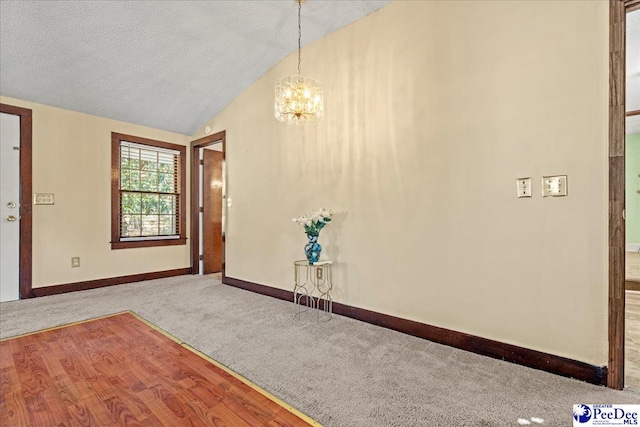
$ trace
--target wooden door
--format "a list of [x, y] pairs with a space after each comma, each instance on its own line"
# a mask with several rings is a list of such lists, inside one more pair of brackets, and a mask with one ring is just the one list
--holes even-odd
[[203, 273], [208, 274], [222, 271], [222, 171], [223, 153], [221, 152], [208, 149], [204, 149], [203, 197]]

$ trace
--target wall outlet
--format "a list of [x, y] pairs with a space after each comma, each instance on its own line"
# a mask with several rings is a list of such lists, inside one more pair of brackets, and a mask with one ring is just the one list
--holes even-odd
[[517, 197], [520, 198], [528, 198], [532, 197], [531, 186], [531, 180], [530, 176], [525, 178], [518, 178], [517, 181]]
[[556, 197], [567, 196], [567, 175], [562, 175], [558, 176], [546, 176], [542, 177], [542, 193], [543, 197]]
[[323, 271], [321, 267], [317, 267], [316, 270], [316, 277], [318, 280], [322, 280], [323, 278]]
[[71, 260], [71, 267], [73, 268], [80, 267], [80, 257], [72, 257]]

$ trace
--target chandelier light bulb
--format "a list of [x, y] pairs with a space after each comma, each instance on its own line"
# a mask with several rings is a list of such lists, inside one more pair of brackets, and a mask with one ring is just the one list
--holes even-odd
[[305, 77], [301, 75], [301, 3], [305, 0], [297, 0], [298, 6], [298, 75], [294, 76], [285, 76], [276, 81], [275, 90], [274, 113], [277, 120], [288, 124], [305, 125], [319, 123], [323, 117], [323, 94], [320, 82], [310, 77]]

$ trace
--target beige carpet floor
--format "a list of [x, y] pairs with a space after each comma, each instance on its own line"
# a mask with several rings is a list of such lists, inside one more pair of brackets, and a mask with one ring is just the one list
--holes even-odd
[[181, 276], [164, 279], [0, 304], [0, 337], [6, 337], [126, 310], [132, 310], [168, 332], [229, 367], [326, 426], [443, 426], [519, 426], [525, 420], [532, 425], [567, 426], [572, 424], [572, 405], [578, 403], [640, 403], [640, 392], [616, 391], [466, 352], [339, 316], [326, 323], [317, 323], [311, 320], [293, 321], [293, 304], [219, 284], [219, 280], [209, 277]]

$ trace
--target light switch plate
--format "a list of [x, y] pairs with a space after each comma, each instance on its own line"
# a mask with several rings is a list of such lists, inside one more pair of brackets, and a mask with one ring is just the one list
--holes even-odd
[[34, 199], [33, 205], [54, 205], [54, 194], [52, 193], [35, 193], [33, 197]]
[[518, 178], [517, 181], [517, 197], [520, 198], [528, 198], [532, 197], [531, 188], [531, 180], [530, 176], [525, 178]]
[[558, 197], [567, 196], [567, 175], [560, 175], [556, 176], [542, 176], [542, 193], [543, 197]]

